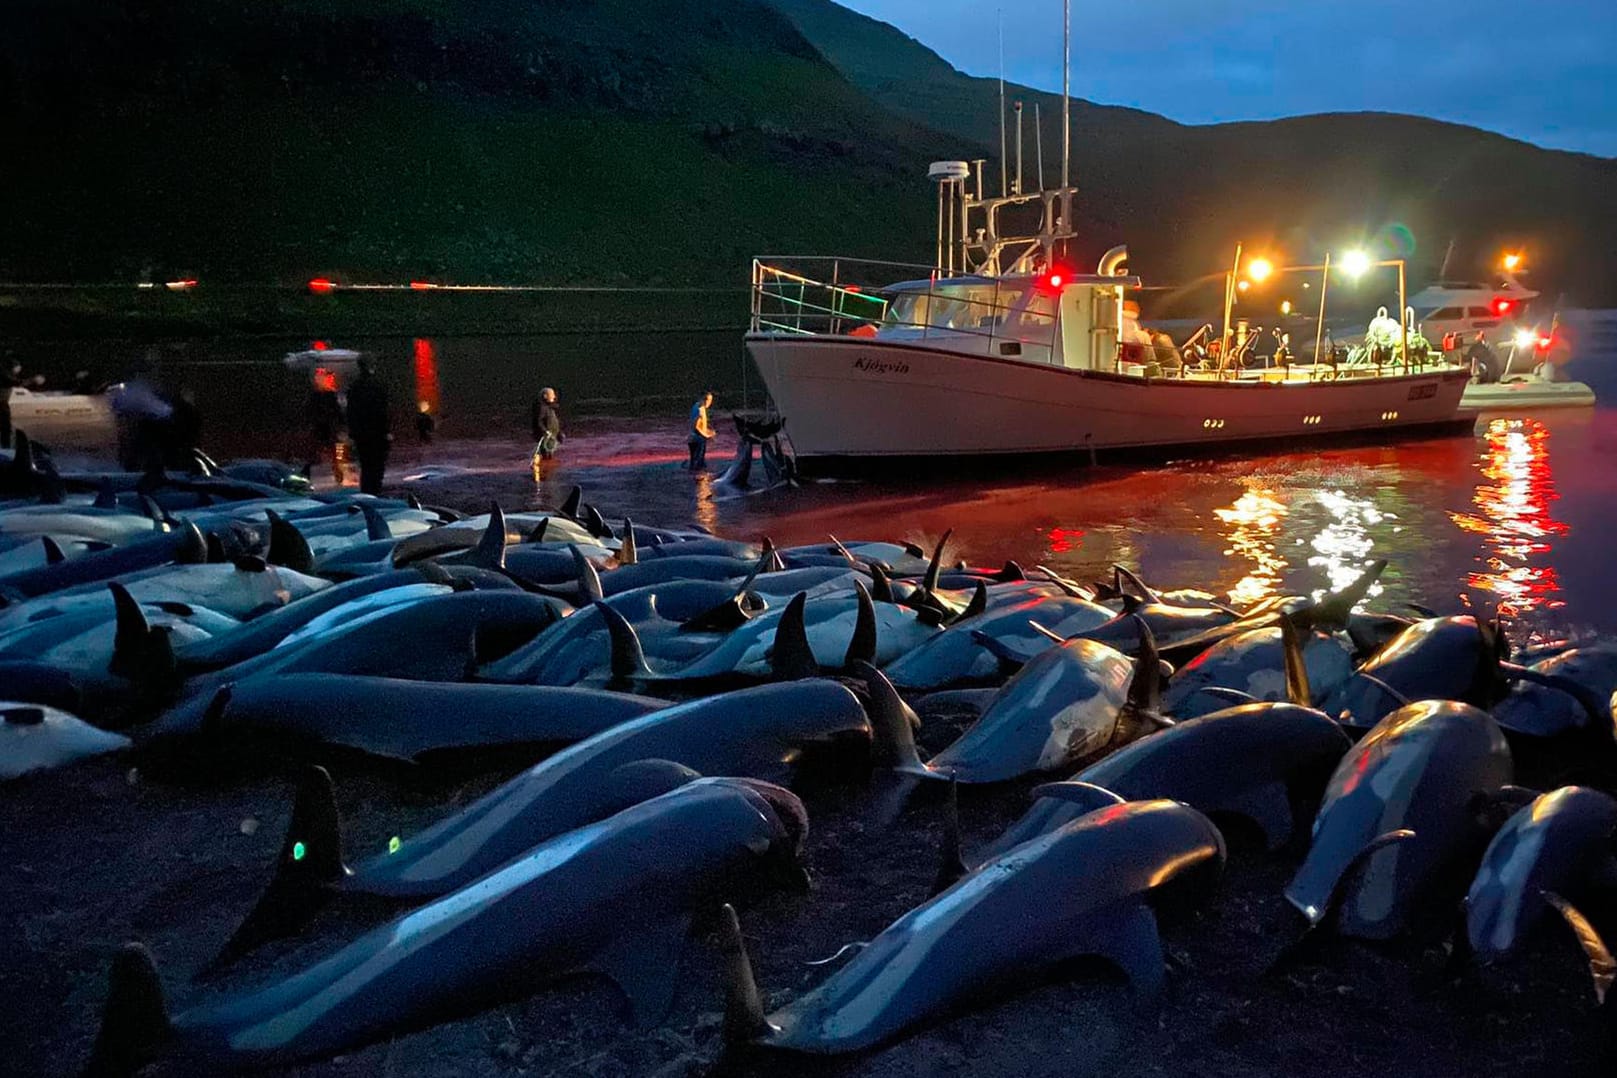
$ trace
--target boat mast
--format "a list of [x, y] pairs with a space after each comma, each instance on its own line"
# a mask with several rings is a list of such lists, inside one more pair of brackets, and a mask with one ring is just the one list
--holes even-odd
[[1001, 186], [1001, 196], [1008, 194], [1005, 103], [1004, 56], [1003, 20], [1003, 8], [998, 11], [999, 75], [999, 92], [998, 115], [1000, 146]]
[[1062, 112], [1062, 171], [1061, 176], [1062, 198], [1061, 223], [1064, 231], [1070, 231], [1071, 196], [1070, 191], [1070, 21], [1071, 0], [1063, 0], [1063, 67]]

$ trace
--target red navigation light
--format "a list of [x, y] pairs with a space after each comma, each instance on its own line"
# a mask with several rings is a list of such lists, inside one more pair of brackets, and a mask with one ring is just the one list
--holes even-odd
[[1507, 299], [1501, 298], [1496, 298], [1493, 304], [1495, 315], [1502, 316], [1509, 313], [1513, 306], [1513, 302]]
[[1038, 278], [1038, 286], [1043, 290], [1054, 293], [1059, 293], [1070, 280], [1070, 274], [1063, 269], [1055, 269]]
[[321, 352], [328, 350], [330, 346], [325, 340], [316, 340], [312, 342], [312, 351]]
[[318, 294], [331, 294], [335, 289], [336, 285], [332, 280], [322, 277], [317, 277], [309, 280], [307, 287], [311, 293]]
[[414, 280], [409, 283], [412, 290], [422, 291], [434, 288], [434, 284], [424, 281]]
[[1553, 345], [1553, 336], [1539, 336], [1537, 343], [1538, 349], [1542, 351], [1547, 350]]

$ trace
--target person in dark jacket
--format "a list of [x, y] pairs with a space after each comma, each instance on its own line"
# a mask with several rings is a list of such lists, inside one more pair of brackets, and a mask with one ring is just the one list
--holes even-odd
[[535, 445], [532, 457], [532, 470], [536, 482], [541, 479], [542, 463], [554, 457], [562, 437], [557, 393], [554, 388], [544, 387], [531, 409], [532, 432], [535, 439]]
[[359, 459], [362, 493], [380, 495], [391, 437], [391, 419], [387, 389], [375, 375], [371, 361], [363, 357], [359, 362], [359, 374], [348, 390], [347, 416], [349, 433]]
[[197, 455], [200, 449], [203, 423], [202, 413], [195, 402], [194, 392], [188, 387], [183, 387], [174, 403], [168, 420], [165, 441], [167, 467], [192, 470], [197, 466]]
[[307, 403], [307, 415], [310, 433], [310, 442], [305, 473], [312, 481], [314, 469], [322, 455], [330, 455], [334, 483], [341, 487], [345, 479], [341, 447], [342, 432], [344, 423], [342, 405], [337, 392], [335, 376], [330, 370], [319, 368], [314, 372]]

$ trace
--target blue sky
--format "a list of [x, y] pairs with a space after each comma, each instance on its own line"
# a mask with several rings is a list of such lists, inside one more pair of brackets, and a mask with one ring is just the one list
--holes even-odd
[[[1617, 0], [1561, 0], [1528, 4], [1495, 0], [1292, 0], [1129, 0], [1107, 3], [1073, 0], [1073, 93], [1100, 102], [1140, 107], [1189, 124], [1257, 119], [1317, 112], [1370, 110], [1412, 113], [1481, 127], [1546, 146], [1617, 157]], [[1061, 81], [1060, 0], [838, 0], [852, 8], [894, 24], [970, 74], [998, 74], [996, 11], [1003, 9], [1006, 77], [1057, 91]]]

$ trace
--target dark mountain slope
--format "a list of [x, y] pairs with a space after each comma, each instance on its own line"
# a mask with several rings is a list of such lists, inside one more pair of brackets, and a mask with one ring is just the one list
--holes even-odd
[[[1134, 268], [1159, 281], [1181, 281], [1224, 265], [1235, 241], [1282, 248], [1289, 259], [1313, 261], [1326, 250], [1362, 243], [1413, 254], [1412, 278], [1435, 274], [1450, 239], [1457, 241], [1453, 272], [1482, 273], [1502, 247], [1524, 245], [1532, 252], [1536, 285], [1586, 303], [1617, 303], [1617, 267], [1608, 255], [1617, 245], [1617, 161], [1542, 149], [1475, 129], [1411, 117], [1381, 114], [1320, 115], [1267, 123], [1184, 126], [1141, 111], [1073, 102], [1074, 177], [1083, 189], [1080, 212], [1085, 259], [1119, 240], [1131, 243]], [[998, 146], [997, 81], [966, 76], [902, 32], [826, 0], [770, 0], [854, 83], [894, 112], [981, 146]], [[1030, 146], [1032, 102], [1039, 100], [1044, 119], [1046, 170], [1054, 178], [1059, 144], [1059, 96], [1008, 86], [1007, 93], [1025, 101]], [[1052, 27], [1051, 49], [1060, 50], [1058, 28]]]

